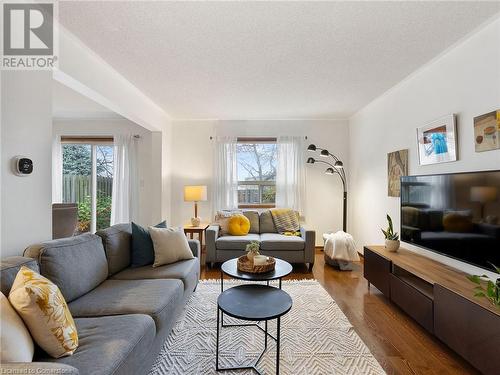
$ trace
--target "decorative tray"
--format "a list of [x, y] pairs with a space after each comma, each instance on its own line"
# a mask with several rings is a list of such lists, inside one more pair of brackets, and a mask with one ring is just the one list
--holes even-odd
[[268, 257], [266, 264], [260, 265], [254, 265], [252, 260], [251, 260], [245, 255], [238, 257], [237, 266], [238, 270], [242, 272], [253, 273], [264, 273], [269, 272], [275, 269], [276, 260], [272, 257]]

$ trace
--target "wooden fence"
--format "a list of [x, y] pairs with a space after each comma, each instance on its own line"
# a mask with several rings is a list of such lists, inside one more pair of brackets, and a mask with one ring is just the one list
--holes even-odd
[[[63, 202], [72, 203], [79, 203], [84, 201], [85, 197], [91, 196], [92, 186], [92, 176], [72, 175], [63, 175], [63, 187], [62, 191], [63, 195]], [[112, 184], [113, 178], [109, 177], [97, 176], [97, 192], [98, 196], [112, 196]]]

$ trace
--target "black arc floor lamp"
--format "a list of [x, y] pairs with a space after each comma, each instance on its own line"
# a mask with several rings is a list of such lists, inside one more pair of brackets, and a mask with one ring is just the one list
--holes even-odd
[[332, 175], [338, 174], [342, 180], [343, 186], [343, 231], [347, 233], [347, 185], [344, 167], [342, 162], [339, 158], [332, 154], [326, 149], [320, 148], [313, 144], [310, 144], [307, 149], [307, 150], [311, 152], [315, 152], [320, 151], [320, 156], [324, 158], [329, 158], [333, 159], [334, 163], [332, 164], [326, 161], [317, 159], [310, 157], [307, 159], [307, 163], [310, 164], [320, 163], [327, 164], [329, 167], [325, 170], [325, 174]]

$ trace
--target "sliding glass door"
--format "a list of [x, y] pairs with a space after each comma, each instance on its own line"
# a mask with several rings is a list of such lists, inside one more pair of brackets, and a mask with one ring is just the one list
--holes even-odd
[[114, 160], [112, 139], [101, 139], [62, 137], [63, 172], [62, 193], [64, 203], [76, 203], [78, 207], [78, 233], [91, 232], [109, 227], [110, 223], [113, 179], [113, 164]]

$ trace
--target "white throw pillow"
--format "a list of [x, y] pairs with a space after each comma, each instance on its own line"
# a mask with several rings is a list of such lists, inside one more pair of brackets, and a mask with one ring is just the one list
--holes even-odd
[[0, 292], [0, 321], [1, 325], [0, 330], [0, 339], [1, 353], [0, 362], [32, 362], [34, 351], [34, 344], [29, 332], [24, 323], [3, 293]]
[[193, 259], [194, 257], [183, 230], [179, 228], [163, 228], [149, 227], [149, 231], [153, 243], [154, 251], [154, 258], [155, 256], [153, 267], [169, 264], [182, 260]]

